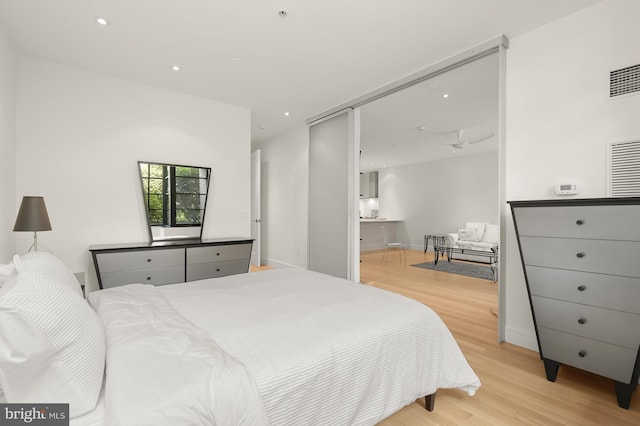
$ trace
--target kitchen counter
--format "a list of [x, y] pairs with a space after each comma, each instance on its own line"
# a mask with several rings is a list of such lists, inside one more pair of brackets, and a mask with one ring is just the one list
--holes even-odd
[[403, 235], [402, 231], [404, 228], [404, 220], [388, 219], [370, 219], [360, 218], [360, 251], [380, 250], [384, 249], [384, 244], [381, 227], [384, 226], [388, 236], [389, 241], [396, 241], [399, 234]]

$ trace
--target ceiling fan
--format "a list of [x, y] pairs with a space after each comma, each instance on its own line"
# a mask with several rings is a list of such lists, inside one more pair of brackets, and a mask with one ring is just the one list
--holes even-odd
[[491, 138], [496, 134], [492, 133], [488, 134], [482, 136], [470, 139], [465, 139], [463, 135], [464, 135], [464, 130], [454, 131], [449, 133], [454, 133], [456, 136], [456, 140], [452, 143], [439, 143], [443, 145], [448, 145], [454, 149], [462, 149], [467, 146], [473, 144], [479, 143], [487, 140]]

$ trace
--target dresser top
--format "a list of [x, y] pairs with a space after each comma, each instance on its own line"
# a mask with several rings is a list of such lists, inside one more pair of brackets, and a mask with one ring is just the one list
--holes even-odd
[[562, 199], [532, 200], [510, 201], [506, 202], [513, 207], [534, 207], [557, 206], [584, 206], [607, 205], [636, 205], [640, 204], [640, 197], [610, 197], [608, 198], [584, 198], [580, 199], [576, 198], [572, 199]]
[[88, 251], [120, 250], [143, 249], [168, 248], [174, 248], [197, 247], [211, 245], [247, 244], [253, 242], [253, 239], [241, 237], [224, 237], [226, 238], [203, 239], [190, 239], [168, 240], [148, 242], [118, 243], [111, 244], [91, 245]]

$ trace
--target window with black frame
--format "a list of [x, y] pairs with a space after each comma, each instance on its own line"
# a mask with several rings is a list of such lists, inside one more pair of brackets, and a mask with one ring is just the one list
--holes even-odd
[[144, 202], [147, 207], [149, 226], [180, 227], [201, 226], [203, 221], [206, 202], [208, 183], [210, 176], [210, 169], [197, 167], [139, 162], [143, 189]]

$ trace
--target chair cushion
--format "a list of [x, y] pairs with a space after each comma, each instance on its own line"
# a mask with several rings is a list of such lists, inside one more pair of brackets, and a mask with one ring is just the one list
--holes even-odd
[[458, 240], [456, 244], [457, 248], [466, 249], [484, 251], [491, 252], [491, 249], [496, 245], [491, 243], [483, 242], [466, 241]]

